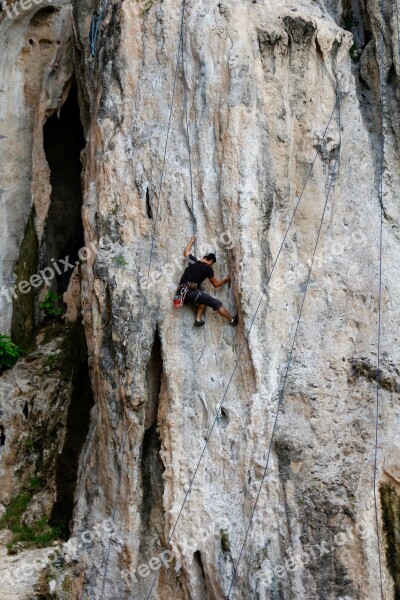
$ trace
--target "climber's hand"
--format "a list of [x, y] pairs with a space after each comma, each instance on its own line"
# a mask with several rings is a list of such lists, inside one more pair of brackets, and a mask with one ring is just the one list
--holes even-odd
[[191, 249], [196, 239], [196, 235], [192, 236], [189, 242], [184, 251], [183, 255], [186, 257], [190, 254]]

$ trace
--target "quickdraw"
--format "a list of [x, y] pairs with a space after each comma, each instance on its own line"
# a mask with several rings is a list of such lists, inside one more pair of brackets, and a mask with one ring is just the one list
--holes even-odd
[[174, 308], [178, 309], [182, 307], [183, 306], [186, 295], [188, 293], [189, 289], [187, 285], [180, 285], [173, 299], [173, 304]]

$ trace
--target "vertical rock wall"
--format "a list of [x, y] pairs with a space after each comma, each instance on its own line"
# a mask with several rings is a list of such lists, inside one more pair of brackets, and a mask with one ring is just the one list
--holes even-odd
[[[261, 482], [279, 396], [327, 191], [332, 187], [302, 315], [267, 473], [238, 572], [234, 598], [363, 598], [380, 596], [376, 538], [350, 534], [364, 517], [373, 531], [374, 515], [370, 499], [373, 491], [377, 322], [379, 210], [379, 67], [382, 63], [378, 3], [362, 6], [372, 41], [358, 40], [354, 49], [351, 34], [343, 29], [352, 7], [335, 14], [331, 6], [307, 2], [189, 4], [186, 23], [186, 71], [194, 171], [195, 215], [200, 248], [218, 252], [217, 273], [234, 272], [234, 285], [217, 293], [230, 311], [239, 310], [241, 325], [235, 332], [212, 313], [202, 331], [193, 331], [190, 308], [174, 314], [170, 302], [178, 277], [177, 261], [191, 233], [190, 194], [183, 114], [183, 86], [180, 72], [156, 225], [158, 194], [179, 34], [180, 4], [173, 2], [144, 7], [126, 2], [108, 8], [95, 59], [80, 64], [91, 112], [84, 203], [86, 244], [102, 237], [103, 249], [87, 269], [84, 293], [85, 323], [91, 341], [97, 409], [83, 462], [75, 519], [87, 526], [114, 512], [119, 533], [110, 545], [95, 543], [86, 556], [84, 595], [110, 597], [145, 598], [153, 576], [138, 576], [137, 567], [165, 548], [241, 348], [244, 352], [224, 403], [224, 414], [214, 430], [172, 539], [173, 566], [161, 572], [152, 595], [161, 598], [225, 598]], [[396, 430], [398, 423], [397, 277], [398, 209], [395, 192], [398, 179], [396, 94], [398, 59], [393, 6], [385, 16], [385, 108], [384, 261], [381, 410], [377, 482], [388, 482], [399, 493], [392, 458], [397, 453]], [[146, 382], [157, 326], [162, 344], [162, 370], [156, 430], [148, 414], [154, 402], [154, 387]], [[250, 334], [246, 334], [297, 201], [307, 180], [299, 207]], [[297, 558], [315, 550], [315, 543], [330, 549], [301, 568], [283, 568], [292, 551]], [[387, 597], [396, 593], [388, 564], [385, 536], [381, 528], [382, 564]], [[149, 286], [143, 320], [142, 309], [153, 228], [155, 232], [151, 271], [155, 284]], [[154, 472], [147, 478], [150, 438], [155, 448], [161, 440], [162, 470], [153, 454]], [[78, 9], [76, 25], [79, 43], [84, 47], [89, 18], [80, 18]], [[337, 545], [337, 534], [351, 528], [346, 544]], [[121, 459], [121, 440], [129, 425], [128, 439]]]
[[[56, 2], [30, 5], [25, 11], [17, 4], [1, 11], [0, 32], [0, 60], [1, 98], [0, 106], [1, 182], [1, 251], [2, 259], [0, 267], [2, 290], [0, 297], [0, 330], [6, 333], [10, 333], [12, 318], [12, 304], [17, 295], [22, 303], [26, 298], [17, 290], [11, 291], [18, 282], [18, 272], [23, 280], [38, 271], [39, 259], [32, 260], [36, 237], [36, 246], [42, 242], [44, 225], [50, 202], [50, 172], [43, 146], [43, 126], [48, 115], [60, 109], [68, 93], [68, 85], [73, 73], [73, 59], [71, 7], [68, 3]], [[34, 321], [33, 306], [22, 307], [25, 322]], [[21, 246], [25, 236], [29, 239], [24, 248], [26, 255], [21, 256]], [[18, 258], [21, 264], [17, 268]]]
[[[182, 252], [192, 231], [188, 157], [184, 126], [182, 73], [179, 69], [162, 192], [158, 197], [179, 37], [181, 3], [173, 1], [140, 4], [132, 1], [109, 4], [100, 28], [94, 58], [89, 57], [88, 36], [94, 5], [76, 2], [73, 14], [76, 51], [73, 66], [65, 56], [62, 69], [75, 68], [86, 138], [83, 216], [85, 245], [100, 247], [82, 267], [82, 304], [95, 402], [88, 439], [81, 456], [74, 514], [74, 535], [93, 530], [103, 519], [113, 517], [115, 532], [110, 538], [92, 535], [75, 560], [67, 564], [56, 594], [61, 598], [147, 598], [156, 571], [141, 567], [164, 550], [173, 530], [169, 568], [161, 568], [151, 598], [201, 600], [226, 598], [240, 556], [232, 598], [380, 598], [378, 557], [373, 504], [377, 338], [379, 221], [380, 111], [379, 67], [384, 73], [384, 127], [385, 131], [381, 380], [377, 482], [384, 597], [398, 597], [398, 561], [399, 427], [398, 272], [398, 88], [399, 52], [394, 1], [385, 3], [383, 57], [379, 2], [230, 2], [215, 4], [203, 0], [187, 6], [185, 37], [186, 75], [194, 181], [194, 214], [198, 236], [198, 253], [216, 251], [216, 275], [235, 274], [233, 284], [215, 292], [231, 312], [239, 311], [240, 325], [235, 331], [208, 310], [205, 328], [195, 331], [190, 307], [173, 313], [171, 298], [184, 265]], [[330, 192], [304, 304], [304, 293], [326, 198]], [[27, 201], [18, 226], [10, 239], [21, 240], [31, 204]], [[222, 397], [224, 405], [199, 466], [199, 459]], [[296, 205], [301, 200], [267, 288], [268, 279]], [[271, 434], [283, 383], [287, 387], [271, 445]], [[243, 551], [242, 546], [256, 499], [257, 505]], [[18, 253], [16, 249], [8, 264], [9, 279]], [[292, 344], [293, 350], [288, 378], [284, 379]], [[34, 182], [45, 180], [34, 167]], [[270, 443], [268, 475], [263, 480]], [[37, 227], [43, 232], [45, 209]], [[145, 282], [151, 254], [150, 282]], [[194, 484], [180, 512], [194, 474]], [[264, 288], [266, 292], [253, 321]]]

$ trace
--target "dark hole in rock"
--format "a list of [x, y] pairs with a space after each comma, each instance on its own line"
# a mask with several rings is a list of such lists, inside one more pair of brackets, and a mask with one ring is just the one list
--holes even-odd
[[229, 554], [231, 553], [231, 549], [230, 544], [228, 532], [225, 528], [220, 530], [221, 542], [221, 549], [224, 554]]
[[[48, 118], [44, 126], [44, 148], [50, 171], [50, 181], [52, 189], [50, 206], [47, 217], [42, 255], [43, 267], [49, 267], [53, 269], [55, 277], [51, 283], [53, 290], [60, 295], [66, 291], [73, 269], [65, 264], [60, 264], [59, 261], [68, 258], [68, 264], [75, 265], [78, 261], [78, 250], [83, 247], [84, 240], [81, 213], [82, 200], [81, 177], [82, 165], [80, 159], [80, 153], [85, 144], [78, 103], [76, 86], [73, 84], [67, 99], [61, 109], [59, 119], [56, 114]], [[53, 266], [55, 260], [57, 264], [59, 272]]]
[[201, 555], [201, 552], [197, 550], [194, 554], [194, 567], [196, 571], [198, 584], [201, 588], [201, 596], [206, 600], [208, 599], [207, 589], [206, 582], [206, 577], [204, 568]]
[[[161, 439], [158, 427], [158, 413], [163, 367], [160, 336], [156, 330], [152, 349], [146, 371], [146, 384], [144, 432], [140, 456], [140, 468], [142, 492], [141, 505], [141, 522], [139, 548], [137, 560], [137, 566], [148, 561], [148, 557], [158, 555], [165, 546], [166, 541], [159, 525], [165, 517], [163, 507], [164, 482], [163, 478], [164, 466], [160, 456]], [[147, 598], [150, 584], [143, 580], [139, 581], [136, 587], [138, 598]]]
[[356, 0], [342, 0], [342, 16], [340, 25], [346, 30], [350, 31], [353, 35], [353, 40], [355, 48], [364, 48], [372, 38], [372, 28], [366, 2], [359, 2]]
[[397, 75], [395, 67], [393, 63], [392, 64], [389, 70], [387, 78], [387, 83], [389, 84], [393, 84], [397, 79]]
[[394, 600], [400, 600], [400, 497], [395, 488], [388, 484], [382, 484], [379, 488], [382, 508], [383, 526], [385, 537], [386, 560], [388, 568], [393, 580], [394, 588]]
[[88, 367], [87, 349], [84, 329], [82, 323], [77, 323], [71, 330], [63, 344], [63, 366], [65, 378], [70, 372], [71, 390], [71, 397], [68, 412], [64, 444], [61, 453], [58, 457], [56, 469], [56, 482], [57, 498], [52, 510], [50, 521], [52, 525], [58, 525], [66, 539], [70, 533], [69, 526], [73, 511], [78, 465], [80, 454], [88, 433], [90, 422], [90, 412], [93, 405], [93, 399]]
[[160, 457], [161, 441], [157, 426], [158, 411], [163, 365], [161, 350], [161, 343], [157, 329], [155, 335], [149, 362], [146, 370], [147, 400], [145, 422], [145, 430], [142, 447], [141, 466], [141, 471], [143, 491], [142, 510], [142, 522], [145, 527], [149, 527], [151, 522], [157, 511], [162, 506], [163, 484], [162, 476], [164, 467]]
[[153, 218], [152, 214], [152, 210], [150, 202], [150, 197], [149, 190], [147, 187], [146, 194], [146, 208], [147, 216], [151, 219]]
[[29, 415], [29, 411], [28, 402], [26, 401], [24, 405], [23, 412], [24, 415], [26, 419], [27, 419]]
[[221, 426], [226, 427], [229, 423], [229, 417], [227, 411], [223, 408], [221, 408], [220, 413], [220, 417], [219, 421]]
[[59, 12], [56, 8], [51, 6], [47, 6], [39, 10], [32, 18], [30, 24], [35, 26], [42, 25], [48, 20], [48, 18], [56, 12]]
[[4, 428], [1, 424], [0, 429], [0, 447], [3, 447], [5, 444], [6, 437], [4, 432]]

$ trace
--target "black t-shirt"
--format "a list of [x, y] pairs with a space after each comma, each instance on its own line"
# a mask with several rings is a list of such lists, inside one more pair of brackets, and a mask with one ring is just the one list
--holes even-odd
[[199, 288], [205, 279], [214, 277], [214, 272], [212, 268], [203, 262], [197, 260], [195, 256], [189, 254], [189, 264], [185, 270], [179, 284], [190, 282], [197, 283]]

